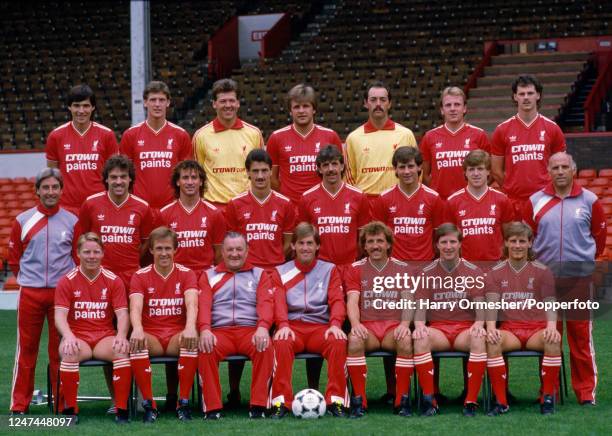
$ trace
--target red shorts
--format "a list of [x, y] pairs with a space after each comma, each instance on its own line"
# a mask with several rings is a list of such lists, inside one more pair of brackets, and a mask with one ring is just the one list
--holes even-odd
[[502, 322], [500, 325], [499, 329], [507, 331], [511, 333], [516, 336], [519, 340], [521, 344], [521, 348], [525, 349], [528, 341], [531, 337], [540, 331], [546, 328], [546, 322], [528, 322], [524, 323]]
[[368, 330], [371, 333], [377, 338], [379, 342], [382, 342], [388, 331], [394, 329], [398, 326], [400, 322], [395, 320], [388, 320], [384, 321], [367, 321], [361, 322]]
[[74, 335], [78, 338], [86, 342], [90, 347], [92, 351], [99, 341], [107, 337], [112, 337], [116, 336], [117, 332], [113, 330], [97, 331], [81, 331], [73, 330]]
[[181, 332], [181, 330], [177, 330], [173, 331], [169, 330], [145, 330], [145, 333], [149, 334], [155, 337], [160, 343], [163, 349], [164, 353], [166, 352], [170, 341], [172, 337]]
[[429, 327], [438, 330], [443, 333], [451, 345], [454, 349], [454, 343], [458, 335], [472, 326], [473, 322], [469, 321], [443, 322], [434, 322], [429, 324]]

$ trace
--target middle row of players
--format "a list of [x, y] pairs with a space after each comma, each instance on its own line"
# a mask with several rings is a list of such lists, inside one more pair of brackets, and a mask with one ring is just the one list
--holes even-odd
[[272, 161], [266, 151], [257, 148], [247, 155], [245, 165], [250, 181], [250, 189], [231, 200], [223, 210], [200, 198], [206, 187], [206, 175], [197, 162], [188, 160], [175, 166], [170, 182], [177, 199], [159, 211], [152, 210], [148, 204], [130, 193], [135, 177], [132, 162], [123, 155], [114, 155], [105, 164], [102, 177], [107, 191], [92, 195], [83, 204], [79, 214], [81, 230], [98, 233], [106, 247], [104, 266], [115, 272], [128, 284], [131, 276], [139, 267], [141, 244], [153, 228], [162, 225], [170, 227], [178, 236], [177, 261], [199, 273], [220, 261], [220, 244], [227, 230], [245, 234], [249, 247], [249, 262], [263, 268], [271, 268], [284, 262], [291, 254], [290, 242], [293, 229], [297, 222], [309, 222], [316, 226], [321, 238], [320, 258], [339, 266], [341, 270], [360, 257], [358, 230], [373, 219], [388, 225], [397, 241], [393, 249], [393, 257], [407, 261], [428, 261], [434, 259], [433, 232], [443, 222], [455, 223], [465, 236], [461, 255], [468, 260], [496, 261], [502, 257], [502, 226], [520, 218], [505, 195], [487, 185], [490, 163], [489, 155], [483, 150], [470, 151], [463, 163], [467, 186], [443, 201], [437, 193], [419, 182], [419, 176], [422, 160], [418, 148], [402, 147], [395, 150], [392, 161], [398, 183], [377, 198], [369, 199], [364, 193], [343, 181], [344, 163], [342, 154], [335, 146], [324, 146], [317, 155], [316, 166], [321, 182], [305, 192], [297, 205], [271, 188]]

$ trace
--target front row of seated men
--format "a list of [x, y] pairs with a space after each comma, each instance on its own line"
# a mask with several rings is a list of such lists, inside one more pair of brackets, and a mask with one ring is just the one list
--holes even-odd
[[[336, 265], [317, 259], [320, 241], [316, 228], [307, 222], [296, 226], [291, 244], [296, 258], [267, 272], [247, 262], [248, 246], [242, 233], [227, 232], [222, 247], [222, 262], [196, 278], [196, 273], [173, 261], [177, 246], [176, 233], [165, 227], [155, 228], [148, 240], [154, 263], [133, 275], [129, 292], [129, 312], [123, 281], [102, 266], [103, 246], [96, 233], [83, 233], [77, 244], [81, 264], [59, 281], [56, 298], [56, 324], [62, 337], [60, 377], [65, 399], [64, 413], [75, 414], [80, 361], [93, 358], [112, 361], [118, 423], [128, 422], [127, 404], [132, 374], [142, 394], [145, 422], [155, 422], [158, 413], [152, 394], [150, 356], [178, 356], [179, 384], [177, 415], [182, 421], [191, 419], [188, 399], [197, 368], [201, 382], [204, 419], [221, 419], [222, 404], [218, 365], [227, 355], [246, 354], [253, 362], [249, 417], [254, 418], [281, 418], [287, 414], [293, 399], [292, 366], [296, 352], [320, 353], [327, 361], [329, 370], [325, 398], [330, 415], [359, 418], [367, 412], [365, 352], [381, 349], [397, 353], [395, 409], [400, 416], [411, 416], [410, 380], [415, 369], [423, 393], [422, 414], [428, 417], [439, 413], [434, 394], [434, 368], [431, 351], [455, 350], [469, 352], [467, 390], [463, 414], [474, 417], [485, 368], [487, 367], [497, 402], [488, 414], [497, 416], [509, 410], [506, 398], [506, 370], [502, 352], [523, 349], [543, 351], [541, 411], [552, 414], [561, 360], [560, 339], [554, 311], [505, 311], [499, 318], [494, 310], [468, 308], [464, 302], [522, 301], [529, 298], [544, 302], [555, 298], [554, 282], [551, 272], [543, 265], [532, 260], [530, 227], [515, 221], [505, 231], [506, 259], [485, 273], [479, 267], [461, 258], [461, 232], [451, 223], [442, 224], [434, 235], [439, 258], [423, 268], [392, 259], [393, 234], [383, 223], [374, 221], [362, 228], [359, 242], [366, 257], [354, 263], [342, 278]], [[417, 287], [389, 280], [407, 275], [422, 279]], [[353, 388], [353, 397], [348, 396], [345, 366]], [[341, 327], [348, 316], [350, 331], [347, 335]]]

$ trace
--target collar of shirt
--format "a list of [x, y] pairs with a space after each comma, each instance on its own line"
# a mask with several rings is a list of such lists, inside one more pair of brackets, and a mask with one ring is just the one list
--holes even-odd
[[213, 121], [213, 126], [215, 133], [218, 133], [223, 131], [232, 129], [233, 130], [238, 130], [243, 128], [244, 126], [243, 121], [238, 118], [236, 118], [235, 123], [229, 128], [225, 127], [218, 119], [219, 118], [215, 118]]
[[311, 263], [306, 265], [301, 263], [296, 260], [293, 261], [295, 265], [298, 270], [305, 274], [313, 270], [316, 265], [318, 261], [316, 257]]
[[[579, 196], [582, 192], [583, 189], [582, 186], [575, 182], [575, 179], [572, 183], [572, 187], [570, 192], [568, 196], [566, 197], [574, 197]], [[554, 196], [558, 196], [554, 188], [554, 186], [552, 182], [550, 182], [543, 190], [543, 192], [549, 195]]]
[[57, 205], [54, 207], [50, 209], [46, 208], [41, 204], [40, 203], [37, 207], [37, 210], [44, 215], [49, 216], [55, 215], [59, 210], [59, 205]]
[[381, 130], [394, 130], [395, 128], [395, 124], [391, 119], [387, 119], [386, 123], [384, 125], [381, 129], [376, 128], [371, 122], [369, 119], [364, 125], [364, 131], [367, 135], [367, 133], [372, 133]]
[[[234, 274], [237, 272], [231, 271], [227, 268], [227, 267], [224, 262], [222, 262], [216, 266], [215, 269], [218, 272], [228, 272]], [[253, 269], [255, 267], [248, 261], [244, 263], [244, 264], [238, 272], [248, 271]]]

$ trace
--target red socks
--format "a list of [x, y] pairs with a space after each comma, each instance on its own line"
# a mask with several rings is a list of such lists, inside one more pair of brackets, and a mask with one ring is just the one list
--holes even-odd
[[366, 386], [367, 367], [365, 356], [352, 357], [348, 356], [346, 361], [349, 374], [353, 388], [353, 396], [361, 396], [363, 403], [363, 407], [367, 409]]
[[471, 403], [477, 403], [478, 394], [480, 390], [487, 362], [487, 353], [482, 353], [478, 354], [474, 353], [470, 353], [469, 359], [467, 365], [468, 386], [467, 393], [464, 404]]
[[130, 357], [133, 373], [136, 380], [136, 383], [142, 394], [143, 400], [151, 400], [154, 409], [156, 405], [152, 392], [152, 375], [148, 350], [144, 350], [136, 353], [130, 354]]
[[417, 372], [420, 385], [424, 395], [434, 395], [434, 364], [430, 352], [419, 354], [414, 355], [414, 360], [415, 368]]
[[78, 412], [77, 399], [79, 380], [79, 362], [64, 362], [62, 361], [60, 365], [60, 382], [64, 397], [64, 408], [73, 408], [76, 414]]
[[503, 356], [496, 356], [498, 357], [488, 358], [487, 363], [488, 374], [491, 381], [493, 392], [498, 403], [505, 406], [508, 405], [506, 394], [506, 380], [507, 376], [505, 363]]
[[395, 368], [396, 383], [395, 398], [395, 407], [399, 407], [402, 395], [410, 394], [410, 380], [414, 371], [414, 366], [415, 366], [413, 358], [398, 355], [396, 359]]
[[561, 361], [562, 359], [560, 355], [555, 356], [545, 355], [544, 354], [541, 367], [542, 385], [542, 391], [543, 395], [555, 395], [555, 393], [561, 365]]
[[128, 402], [132, 376], [131, 364], [129, 358], [118, 359], [113, 360], [113, 385], [115, 397], [115, 404], [117, 409], [128, 410]]
[[178, 362], [179, 393], [179, 399], [189, 399], [198, 363], [198, 353], [196, 349], [192, 351], [182, 348], [181, 347]]

